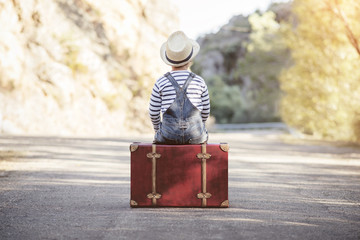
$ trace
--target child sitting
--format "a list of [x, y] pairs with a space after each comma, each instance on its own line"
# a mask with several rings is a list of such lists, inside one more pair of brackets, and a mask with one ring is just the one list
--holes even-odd
[[[210, 114], [210, 104], [207, 86], [204, 80], [199, 76], [189, 71], [190, 65], [194, 57], [198, 54], [200, 47], [196, 41], [190, 39], [181, 31], [177, 31], [170, 35], [167, 41], [161, 47], [160, 52], [162, 60], [168, 65], [172, 67], [172, 71], [159, 78], [156, 82], [153, 88], [150, 100], [149, 113], [155, 132], [154, 142], [165, 144], [200, 144], [208, 141], [208, 133], [205, 127], [205, 122]], [[160, 116], [162, 112], [162, 121]]]

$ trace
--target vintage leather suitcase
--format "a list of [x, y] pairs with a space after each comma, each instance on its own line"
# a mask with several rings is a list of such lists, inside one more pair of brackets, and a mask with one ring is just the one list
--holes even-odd
[[179, 145], [164, 145], [144, 143], [134, 143], [130, 145], [131, 157], [131, 194], [130, 207], [229, 207], [228, 194], [228, 152], [229, 148], [228, 144]]

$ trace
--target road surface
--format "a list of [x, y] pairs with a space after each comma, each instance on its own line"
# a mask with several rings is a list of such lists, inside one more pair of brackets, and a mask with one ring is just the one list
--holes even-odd
[[321, 142], [292, 140], [278, 131], [261, 130], [263, 131], [245, 131], [237, 133], [215, 133], [210, 136], [210, 142], [228, 142], [230, 146], [229, 159], [229, 191], [230, 209], [174, 208], [152, 209], [133, 209], [129, 208], [130, 192], [130, 179], [129, 144], [134, 141], [151, 142], [151, 136], [110, 138], [87, 138], [0, 136], [0, 239], [97, 239], [266, 239], [351, 239], [360, 240], [360, 149], [355, 147]]

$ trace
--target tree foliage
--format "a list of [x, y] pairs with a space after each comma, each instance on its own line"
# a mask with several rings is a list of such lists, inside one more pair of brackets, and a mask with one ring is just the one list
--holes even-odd
[[293, 0], [293, 12], [296, 17], [293, 23], [288, 25], [284, 34], [288, 46], [291, 50], [293, 65], [282, 72], [280, 79], [282, 89], [284, 93], [281, 104], [281, 114], [284, 121], [288, 124], [307, 134], [311, 134], [316, 137], [337, 140], [360, 142], [360, 47], [359, 43], [360, 35], [360, 0]]
[[281, 37], [280, 31], [281, 27], [280, 23], [276, 20], [277, 14], [271, 11], [263, 13], [256, 12], [248, 17], [241, 16], [235, 17], [217, 33], [206, 36], [201, 40], [202, 51], [199, 54], [194, 63], [193, 70], [204, 77], [208, 83], [211, 105], [211, 113], [216, 119], [217, 123], [233, 123], [277, 121], [281, 118], [278, 109], [278, 104], [280, 96], [280, 91], [278, 81], [278, 76], [281, 70], [289, 58], [289, 54], [285, 44]]
[[249, 18], [252, 30], [249, 37], [249, 41], [245, 42], [246, 53], [243, 58], [238, 59], [237, 67], [234, 76], [237, 78], [241, 78], [243, 82], [242, 87], [244, 100], [248, 104], [244, 104], [248, 114], [242, 114], [238, 116], [241, 123], [245, 120], [251, 122], [258, 121], [274, 121], [279, 120], [278, 104], [280, 96], [278, 77], [280, 72], [288, 60], [289, 56], [288, 51], [284, 42], [280, 35], [281, 27], [280, 23], [276, 21], [276, 13], [269, 11], [261, 15], [257, 13], [252, 14]]

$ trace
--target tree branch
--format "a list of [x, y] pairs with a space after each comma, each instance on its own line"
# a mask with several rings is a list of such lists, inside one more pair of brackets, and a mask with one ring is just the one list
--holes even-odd
[[335, 0], [335, 8], [332, 6], [331, 6], [329, 2], [326, 3], [333, 14], [337, 17], [342, 21], [344, 25], [346, 30], [346, 34], [352, 46], [354, 47], [360, 57], [360, 46], [358, 40], [351, 29], [349, 25], [349, 23], [347, 17], [340, 7], [339, 8], [338, 0]]

